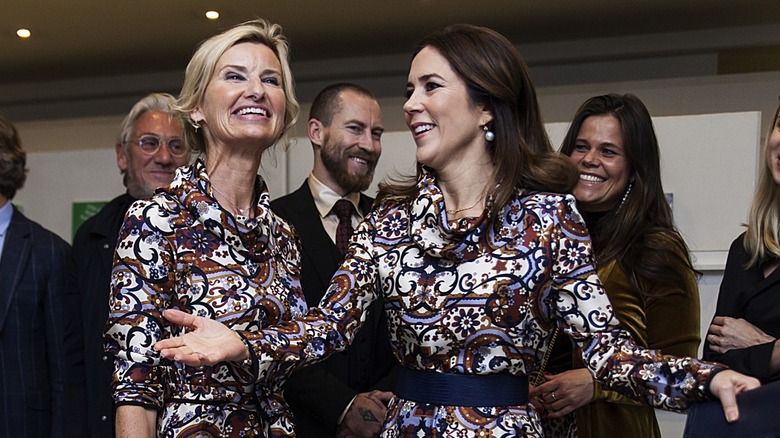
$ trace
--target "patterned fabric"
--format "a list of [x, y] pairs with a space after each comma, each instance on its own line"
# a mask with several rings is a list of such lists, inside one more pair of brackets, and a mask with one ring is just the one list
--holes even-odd
[[[558, 326], [582, 348], [588, 368], [613, 389], [665, 409], [683, 410], [691, 401], [706, 398], [705, 385], [715, 366], [688, 358], [663, 357], [659, 352], [635, 347], [626, 332], [620, 330], [593, 267], [589, 237], [571, 195], [518, 191], [491, 227], [489, 220], [447, 222], [443, 196], [432, 175], [424, 174], [418, 185], [418, 195], [412, 203], [382, 202], [357, 229], [342, 268], [336, 273], [321, 308], [312, 308], [306, 318], [256, 333], [246, 333], [260, 359], [258, 378], [262, 381], [308, 361], [312, 362], [346, 346], [361, 323], [364, 311], [380, 292], [384, 295], [391, 340], [397, 358], [405, 367], [447, 373], [487, 374], [504, 372], [523, 376], [538, 369], [554, 327]], [[421, 404], [395, 397], [391, 402], [382, 435], [386, 437], [412, 437], [543, 436], [538, 414], [531, 405], [482, 408]]]
[[[638, 345], [661, 350], [667, 354], [686, 356], [697, 356], [700, 339], [699, 298], [696, 275], [690, 270], [679, 264], [680, 278], [686, 280], [674, 285], [644, 282], [648, 296], [642, 296], [616, 261], [612, 260], [598, 268], [598, 273], [622, 327], [627, 330]], [[583, 438], [596, 438], [614, 436], [640, 436], [644, 438], [661, 438], [661, 434], [653, 408], [636, 403], [613, 391], [604, 390], [596, 384], [593, 401], [577, 411], [578, 437]], [[671, 248], [679, 248], [670, 235], [658, 234], [654, 238], [663, 240]], [[574, 368], [582, 368], [581, 357], [574, 356]], [[683, 260], [687, 254], [679, 252], [679, 260]]]
[[336, 245], [340, 254], [344, 255], [347, 250], [351, 236], [354, 232], [351, 221], [354, 210], [353, 204], [349, 201], [345, 199], [341, 199], [335, 203], [333, 210], [339, 220], [336, 232]]
[[212, 367], [189, 367], [163, 359], [151, 348], [157, 340], [184, 333], [181, 328], [169, 326], [160, 313], [167, 308], [176, 308], [218, 320], [235, 329], [252, 331], [280, 323], [306, 311], [306, 303], [300, 290], [298, 265], [300, 258], [297, 239], [288, 224], [269, 210], [269, 195], [264, 181], [258, 176], [256, 191], [260, 193], [255, 219], [233, 216], [221, 208], [214, 198], [204, 164], [198, 160], [194, 165], [179, 169], [170, 188], [159, 191], [151, 200], [135, 202], [128, 211], [118, 242], [111, 282], [110, 312], [105, 341], [107, 350], [115, 354], [114, 399], [119, 404], [135, 404], [158, 409], [158, 435], [166, 437], [204, 436], [288, 436], [293, 434], [291, 421], [279, 388], [285, 376], [281, 373], [254, 385], [251, 370], [234, 363], [222, 363]]

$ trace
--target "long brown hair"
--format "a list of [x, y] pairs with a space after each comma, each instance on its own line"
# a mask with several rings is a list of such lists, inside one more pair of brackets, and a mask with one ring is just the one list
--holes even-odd
[[649, 112], [640, 99], [631, 94], [609, 94], [590, 98], [578, 109], [561, 147], [561, 152], [568, 156], [572, 154], [581, 128], [585, 120], [591, 116], [610, 115], [616, 118], [620, 123], [625, 153], [630, 166], [632, 187], [625, 200], [606, 212], [597, 224], [587, 224], [594, 237], [594, 251], [598, 263], [602, 264], [615, 259], [641, 293], [648, 293], [647, 287], [641, 287], [644, 278], [649, 284], [686, 285], [685, 269], [695, 272], [691, 262], [687, 246], [674, 225], [671, 209], [663, 191], [660, 168], [660, 150]]
[[[577, 182], [576, 169], [563, 157], [553, 152], [540, 115], [535, 89], [526, 65], [516, 48], [502, 35], [490, 29], [466, 24], [456, 24], [448, 27], [423, 39], [417, 46], [413, 58], [424, 48], [431, 47], [447, 60], [450, 66], [465, 83], [472, 103], [485, 106], [493, 115], [493, 121], [487, 125], [495, 134], [495, 139], [487, 146], [496, 170], [493, 182], [496, 188], [490, 193], [494, 200], [488, 215], [494, 219], [519, 187], [528, 189], [558, 192], [569, 192]], [[419, 164], [416, 178], [400, 179], [393, 182], [380, 184], [378, 199], [393, 196], [407, 201], [416, 194], [416, 182], [423, 168]]]
[[26, 180], [27, 173], [26, 164], [26, 152], [23, 150], [17, 129], [11, 122], [0, 114], [0, 177], [0, 193], [8, 200], [12, 200], [17, 191], [22, 188]]

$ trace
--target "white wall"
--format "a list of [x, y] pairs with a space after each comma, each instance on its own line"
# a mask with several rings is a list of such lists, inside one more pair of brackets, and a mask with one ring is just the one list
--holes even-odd
[[[70, 202], [77, 201], [109, 200], [123, 190], [115, 163], [115, 152], [111, 147], [97, 150], [33, 153], [28, 156], [30, 172], [28, 185], [16, 196], [15, 202], [23, 207], [28, 215], [70, 241]], [[290, 190], [297, 188], [311, 167], [311, 156], [309, 143], [300, 140], [290, 148], [289, 154], [297, 158], [284, 160], [285, 153], [280, 149], [273, 151], [281, 158], [275, 167], [267, 160], [261, 173], [266, 177], [272, 196], [278, 196]], [[377, 169], [377, 175], [399, 171], [407, 173], [413, 171], [414, 147], [408, 132], [395, 132], [384, 135], [384, 152]], [[706, 271], [700, 282], [702, 338], [706, 332], [707, 325], [714, 312], [718, 289], [722, 276], [722, 269]], [[681, 437], [686, 417], [680, 414], [658, 411], [659, 423], [664, 437]], [[376, 181], [369, 191], [375, 192]], [[556, 138], [563, 135], [559, 132], [552, 135]]]
[[[70, 241], [70, 208], [73, 201], [107, 200], [124, 191], [116, 165], [113, 144], [122, 115], [103, 117], [26, 122], [17, 123], [24, 146], [29, 152], [28, 166], [30, 170], [27, 183], [14, 200], [32, 218]], [[567, 122], [586, 97], [611, 92], [634, 92], [645, 102], [654, 116], [668, 116], [743, 111], [758, 111], [762, 113], [762, 135], [766, 130], [776, 104], [776, 96], [780, 86], [780, 75], [759, 73], [721, 77], [709, 77], [589, 84], [538, 88], [539, 98], [545, 120], [552, 122]], [[395, 168], [406, 172], [413, 160], [414, 146], [404, 130], [401, 107], [403, 98], [381, 99], [388, 131], [385, 138], [385, 156], [380, 161], [380, 173]], [[277, 196], [299, 185], [311, 162], [309, 142], [301, 141], [290, 149], [297, 158], [273, 166], [267, 159], [261, 172], [267, 178], [272, 195]], [[709, 265], [700, 283], [702, 330], [703, 334], [713, 313], [722, 271]], [[664, 437], [681, 437], [684, 422], [684, 415], [661, 412], [659, 418]], [[691, 157], [691, 166], [707, 167], [711, 156]], [[730, 229], [722, 233], [728, 239], [736, 237], [737, 231]], [[395, 151], [397, 147], [398, 159], [388, 159]], [[745, 194], [735, 201], [744, 202], [749, 196]], [[278, 147], [274, 152], [278, 156], [285, 153]], [[726, 182], [733, 175], [725, 174]], [[741, 173], [740, 178], [751, 177]]]

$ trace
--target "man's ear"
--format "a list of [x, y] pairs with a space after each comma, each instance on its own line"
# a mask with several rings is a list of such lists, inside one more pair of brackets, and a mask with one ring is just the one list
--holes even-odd
[[117, 165], [119, 169], [122, 173], [126, 172], [127, 166], [127, 159], [126, 155], [123, 150], [123, 147], [121, 143], [117, 143], [115, 147], [116, 151], [116, 155]]
[[319, 120], [313, 118], [309, 120], [307, 127], [307, 131], [310, 142], [314, 145], [320, 146], [323, 144], [324, 126]]

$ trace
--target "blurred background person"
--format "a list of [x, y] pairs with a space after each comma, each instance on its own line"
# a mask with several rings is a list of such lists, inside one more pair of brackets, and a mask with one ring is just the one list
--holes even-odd
[[66, 372], [66, 338], [71, 336], [70, 329], [72, 322], [68, 310], [73, 289], [68, 282], [71, 265], [70, 246], [58, 236], [25, 217], [11, 202], [26, 180], [26, 153], [22, 148], [17, 129], [5, 118], [0, 115], [0, 436], [30, 438], [66, 436], [67, 417], [70, 411], [68, 387], [69, 377]]
[[294, 428], [280, 390], [283, 376], [255, 384], [251, 378], [251, 364], [225, 363], [197, 369], [162, 359], [152, 347], [156, 341], [182, 332], [167, 324], [160, 313], [166, 308], [179, 308], [223, 322], [239, 330], [256, 330], [267, 325], [277, 325], [307, 310], [298, 277], [300, 257], [296, 235], [288, 224], [271, 212], [266, 182], [258, 175], [262, 154], [271, 148], [294, 122], [298, 111], [288, 59], [288, 44], [279, 26], [260, 19], [235, 26], [201, 44], [188, 65], [176, 110], [188, 121], [183, 134], [190, 149], [201, 154], [192, 165], [177, 169], [173, 182], [149, 199], [135, 202], [128, 210], [118, 240], [111, 278], [111, 295], [105, 341], [107, 350], [116, 356], [113, 383], [118, 437], [239, 436], [290, 436]]
[[[299, 189], [270, 203], [273, 211], [293, 225], [301, 240], [301, 285], [309, 307], [318, 305], [341, 261], [353, 230], [370, 210], [374, 199], [361, 193], [370, 186], [381, 151], [382, 113], [378, 101], [369, 91], [355, 84], [341, 83], [326, 87], [315, 97], [310, 110], [307, 133], [313, 149], [313, 169]], [[284, 393], [294, 415], [297, 436], [303, 438], [334, 437], [338, 426], [340, 435], [360, 437], [376, 436], [379, 432], [389, 399], [394, 382], [390, 372], [395, 362], [390, 347], [381, 299], [377, 299], [367, 312], [366, 319], [349, 349], [315, 365], [298, 370], [284, 384]], [[371, 417], [377, 419], [373, 425], [363, 420]]]
[[88, 436], [98, 438], [114, 436], [114, 414], [111, 381], [113, 370], [113, 358], [103, 351], [103, 332], [108, 313], [108, 299], [110, 295], [110, 275], [115, 246], [126, 211], [135, 200], [150, 198], [157, 188], [167, 186], [173, 179], [175, 169], [188, 163], [189, 151], [182, 138], [183, 128], [181, 119], [174, 114], [175, 97], [164, 93], [153, 93], [144, 97], [135, 104], [122, 122], [116, 146], [116, 161], [127, 191], [111, 201], [79, 227], [73, 242], [73, 251], [77, 289], [79, 293], [83, 327], [83, 358], [85, 370], [86, 418]]
[[[662, 187], [660, 165], [660, 151], [650, 115], [643, 103], [634, 95], [609, 94], [588, 99], [578, 110], [563, 142], [561, 152], [569, 157], [580, 173], [573, 193], [591, 236], [598, 275], [620, 324], [640, 346], [659, 350], [668, 355], [697, 357], [700, 339], [700, 311], [696, 272], [693, 268], [687, 247], [673, 223], [672, 212]], [[575, 370], [547, 376], [548, 381], [537, 388], [538, 394], [555, 393], [555, 399], [545, 397], [543, 405], [551, 419], [565, 418], [550, 422], [545, 436], [607, 437], [612, 436], [661, 437], [653, 407], [640, 404], [614, 391], [605, 390], [586, 369], [579, 351], [572, 352], [571, 344], [563, 335], [555, 349], [565, 351], [565, 364], [551, 364], [552, 371], [572, 368], [572, 358]], [[573, 428], [574, 416], [563, 417], [576, 410], [576, 432]]]
[[778, 106], [762, 149], [762, 161], [759, 166], [759, 176], [748, 219], [747, 230], [732, 243], [719, 293], [716, 311], [705, 341], [704, 355], [707, 359], [724, 363], [738, 371], [757, 377], [765, 382], [780, 380], [780, 272], [777, 268], [780, 264], [780, 106]]

